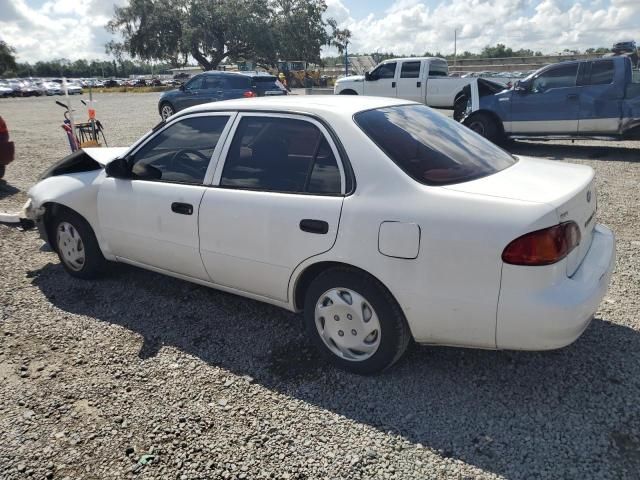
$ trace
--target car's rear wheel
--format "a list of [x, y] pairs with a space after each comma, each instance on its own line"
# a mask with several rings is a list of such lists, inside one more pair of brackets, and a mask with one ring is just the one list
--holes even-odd
[[164, 121], [175, 113], [175, 110], [171, 104], [165, 102], [161, 105], [160, 110], [161, 117]]
[[91, 279], [97, 277], [104, 269], [106, 261], [101, 251], [92, 228], [85, 219], [78, 214], [68, 209], [61, 209], [56, 215], [51, 223], [50, 238], [66, 271], [72, 276], [85, 279]]
[[353, 91], [355, 90], [348, 89], [346, 90], [344, 90], [339, 93], [341, 95], [357, 95], [357, 92]]
[[4, 165], [0, 165], [0, 178], [1, 180], [4, 176], [6, 171], [6, 166]]
[[335, 268], [321, 273], [310, 285], [305, 295], [304, 314], [307, 332], [311, 340], [324, 356], [340, 368], [359, 374], [369, 374], [379, 372], [393, 365], [404, 353], [410, 341], [411, 335], [402, 311], [390, 292], [378, 281], [366, 273], [351, 268]]

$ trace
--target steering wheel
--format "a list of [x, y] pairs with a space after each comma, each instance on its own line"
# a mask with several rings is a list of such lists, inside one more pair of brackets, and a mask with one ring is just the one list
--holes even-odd
[[[189, 148], [187, 148], [176, 151], [169, 161], [169, 168], [174, 171], [176, 171], [176, 161], [184, 156], [186, 158], [191, 161], [187, 162], [184, 162], [181, 166], [184, 170], [185, 168], [198, 175], [202, 174], [202, 170], [206, 171], [210, 158], [203, 153], [201, 151]], [[193, 154], [204, 162], [203, 165], [204, 168], [193, 165], [193, 161], [185, 156], [189, 154]]]

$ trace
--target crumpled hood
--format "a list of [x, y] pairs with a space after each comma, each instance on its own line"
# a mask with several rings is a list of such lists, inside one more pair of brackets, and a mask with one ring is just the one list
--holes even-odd
[[361, 82], [365, 80], [365, 77], [362, 75], [354, 75], [350, 76], [341, 78], [336, 81], [337, 84], [351, 82]]
[[84, 152], [86, 153], [93, 159], [99, 163], [104, 166], [112, 160], [125, 153], [128, 149], [128, 147], [112, 147], [106, 148], [83, 148]]

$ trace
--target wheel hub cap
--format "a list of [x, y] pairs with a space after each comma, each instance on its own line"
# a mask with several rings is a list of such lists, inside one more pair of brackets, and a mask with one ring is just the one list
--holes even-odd
[[85, 263], [85, 249], [82, 239], [74, 226], [67, 222], [61, 222], [57, 228], [57, 246], [63, 261], [71, 270], [78, 271], [82, 269]]
[[380, 344], [381, 333], [379, 320], [376, 313], [371, 305], [363, 296], [352, 290], [344, 288], [334, 288], [321, 295], [316, 305], [315, 312], [315, 324], [322, 341], [334, 354], [341, 358], [352, 361], [363, 361], [374, 355]]

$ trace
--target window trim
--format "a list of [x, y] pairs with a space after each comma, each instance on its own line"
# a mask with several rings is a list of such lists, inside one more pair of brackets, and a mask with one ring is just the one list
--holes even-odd
[[[240, 111], [235, 118], [232, 127], [225, 140], [223, 149], [220, 154], [212, 181], [209, 187], [247, 191], [256, 191], [281, 195], [299, 195], [322, 196], [339, 196], [343, 197], [347, 195], [346, 188], [346, 173], [339, 150], [334, 141], [333, 137], [325, 126], [321, 122], [314, 118], [303, 114], [276, 112], [248, 111]], [[285, 191], [267, 190], [261, 188], [241, 187], [229, 185], [220, 185], [222, 173], [224, 169], [230, 148], [241, 120], [246, 117], [255, 117], [280, 118], [298, 120], [310, 123], [320, 130], [321, 133], [329, 145], [336, 160], [340, 176], [340, 194], [326, 193], [296, 192]]]
[[371, 73], [373, 74], [376, 70], [382, 69], [385, 66], [390, 64], [394, 64], [395, 65], [393, 77], [380, 77], [376, 75], [376, 80], [393, 80], [397, 79], [398, 75], [398, 60], [394, 59], [392, 60], [386, 61], [377, 66]]
[[182, 182], [151, 179], [131, 178], [130, 181], [138, 181], [160, 183], [202, 186], [207, 186], [211, 183], [215, 170], [216, 166], [219, 161], [221, 152], [225, 142], [237, 115], [237, 112], [229, 111], [218, 111], [210, 112], [195, 112], [190, 114], [186, 114], [173, 118], [162, 127], [146, 137], [140, 142], [133, 147], [123, 156], [131, 161], [139, 151], [148, 143], [173, 125], [179, 122], [190, 118], [201, 117], [208, 117], [227, 116], [229, 117], [210, 158], [208, 166], [203, 181], [199, 183], [193, 182]]

